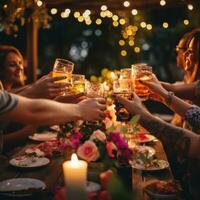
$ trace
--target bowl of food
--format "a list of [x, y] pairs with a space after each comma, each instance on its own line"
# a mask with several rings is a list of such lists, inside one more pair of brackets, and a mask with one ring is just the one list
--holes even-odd
[[156, 181], [149, 184], [144, 187], [144, 191], [150, 198], [151, 199], [155, 199], [160, 200], [158, 199], [174, 200], [178, 199], [179, 194], [179, 190], [177, 184], [175, 182], [171, 181]]

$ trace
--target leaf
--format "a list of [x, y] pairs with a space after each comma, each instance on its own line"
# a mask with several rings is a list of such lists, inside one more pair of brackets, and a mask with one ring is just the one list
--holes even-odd
[[112, 196], [112, 200], [129, 200], [133, 199], [130, 197], [132, 196], [131, 192], [127, 191], [127, 190], [123, 184], [121, 180], [118, 176], [114, 175], [113, 175], [111, 179], [111, 181], [109, 181], [108, 186], [108, 191], [111, 196]]
[[116, 128], [113, 124], [107, 131], [108, 133], [112, 132], [116, 130]]
[[138, 123], [138, 122], [140, 118], [140, 116], [139, 115], [135, 115], [135, 116], [131, 118], [130, 123], [133, 129], [135, 128]]
[[124, 125], [120, 126], [120, 130], [122, 134], [123, 134], [127, 133], [128, 129], [124, 126], [122, 126]]

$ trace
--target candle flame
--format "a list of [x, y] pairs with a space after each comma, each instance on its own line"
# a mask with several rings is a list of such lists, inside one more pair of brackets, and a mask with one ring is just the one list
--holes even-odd
[[71, 161], [74, 163], [77, 163], [78, 159], [77, 155], [74, 153], [73, 153], [71, 157]]

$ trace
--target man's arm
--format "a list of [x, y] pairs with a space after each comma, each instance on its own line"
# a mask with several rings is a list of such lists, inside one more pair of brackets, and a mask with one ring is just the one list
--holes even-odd
[[103, 111], [105, 109], [104, 100], [100, 98], [96, 99], [87, 99], [77, 104], [67, 104], [55, 102], [50, 100], [38, 99], [34, 100], [19, 96], [14, 95], [14, 97], [18, 99], [17, 105], [10, 111], [0, 115], [0, 120], [21, 122], [25, 124], [46, 125], [51, 125], [63, 123], [80, 119], [87, 120], [91, 120], [100, 119], [104, 116]]

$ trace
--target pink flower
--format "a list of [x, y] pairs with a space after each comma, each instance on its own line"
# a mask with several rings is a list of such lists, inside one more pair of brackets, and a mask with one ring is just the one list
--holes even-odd
[[108, 153], [109, 157], [114, 158], [115, 156], [113, 152], [113, 151], [117, 150], [117, 149], [116, 145], [112, 142], [107, 142], [106, 145], [106, 149]]
[[90, 141], [91, 140], [97, 139], [103, 142], [106, 140], [106, 136], [102, 131], [98, 129], [99, 130], [94, 131], [90, 137]]
[[99, 152], [97, 147], [95, 143], [91, 141], [86, 141], [85, 143], [78, 148], [77, 153], [79, 157], [89, 162], [92, 161], [96, 161], [99, 157]]

